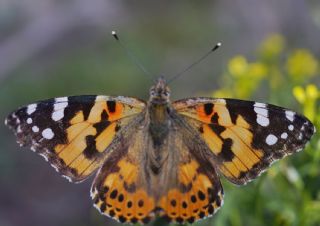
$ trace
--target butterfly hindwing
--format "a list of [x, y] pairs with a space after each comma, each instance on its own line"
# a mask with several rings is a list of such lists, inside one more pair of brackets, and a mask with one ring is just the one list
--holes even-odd
[[177, 101], [172, 104], [179, 114], [184, 117], [189, 124], [200, 133], [202, 138], [210, 149], [219, 167], [220, 172], [231, 181], [237, 184], [243, 184], [255, 178], [273, 162], [285, 156], [296, 152], [302, 149], [309, 140], [315, 131], [315, 129], [311, 122], [303, 116], [296, 113], [290, 110], [272, 105], [249, 101], [245, 101], [230, 99], [195, 98]]
[[213, 165], [209, 160], [200, 156], [196, 157], [191, 153], [196, 153], [200, 151], [202, 143], [193, 142], [189, 138], [193, 135], [177, 122], [173, 120], [170, 128], [168, 134], [161, 144], [153, 140], [148, 132], [148, 119], [143, 126], [138, 127], [132, 124], [131, 131], [136, 127], [134, 135], [129, 131], [123, 135], [121, 145], [117, 146], [113, 154], [108, 157], [96, 177], [91, 190], [91, 195], [98, 210], [104, 214], [124, 223], [146, 223], [158, 216], [162, 217], [171, 222], [184, 223], [188, 222], [190, 223], [211, 215], [219, 209], [223, 201], [223, 192], [221, 184]]
[[204, 144], [188, 127], [183, 120], [173, 112], [171, 112], [172, 122], [172, 127], [168, 136], [168, 141], [164, 143], [167, 145], [168, 153], [168, 159], [174, 159], [163, 166], [167, 179], [162, 183], [167, 186], [160, 187], [162, 191], [158, 203], [159, 215], [166, 218], [171, 222], [182, 223], [192, 223], [196, 221], [212, 215], [223, 205], [223, 190], [213, 162], [204, 155], [198, 154], [203, 152]]
[[137, 99], [125, 97], [112, 97], [104, 96], [88, 95], [86, 96], [76, 96], [55, 98], [31, 104], [12, 113], [6, 118], [6, 123], [14, 132], [20, 145], [29, 147], [33, 150], [41, 155], [58, 171], [69, 180], [74, 181], [81, 181], [90, 175], [100, 166], [108, 151], [105, 151], [115, 139], [122, 126], [127, 125], [132, 118], [139, 113], [144, 110], [145, 104]]
[[156, 205], [156, 201], [151, 190], [150, 181], [147, 181], [144, 173], [145, 167], [145, 163], [144, 158], [146, 153], [144, 153], [148, 146], [145, 140], [145, 131], [138, 128], [138, 124], [133, 123], [130, 128], [123, 133], [121, 137], [121, 142], [115, 147], [115, 151], [108, 157], [99, 171], [95, 179], [91, 188], [91, 196], [94, 201], [94, 206], [103, 214], [123, 223], [147, 223], [156, 216], [154, 212]]

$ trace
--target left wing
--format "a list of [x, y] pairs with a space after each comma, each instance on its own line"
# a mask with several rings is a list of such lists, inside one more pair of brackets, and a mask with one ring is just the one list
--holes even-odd
[[34, 151], [44, 157], [58, 172], [71, 181], [78, 182], [82, 181], [94, 172], [100, 166], [106, 155], [109, 146], [118, 140], [120, 132], [133, 121], [135, 117], [145, 109], [145, 103], [134, 98], [87, 95], [82, 96], [75, 96], [55, 98], [31, 104], [19, 109], [8, 116], [5, 123], [15, 133], [18, 142], [22, 146], [30, 147]]
[[198, 131], [205, 142], [211, 151], [219, 167], [220, 172], [233, 183], [238, 184], [243, 184], [255, 178], [273, 162], [285, 156], [296, 152], [304, 148], [305, 144], [310, 140], [315, 131], [313, 124], [307, 118], [290, 110], [268, 104], [231, 99], [194, 98], [176, 101], [172, 105], [179, 115], [183, 116], [191, 127]]

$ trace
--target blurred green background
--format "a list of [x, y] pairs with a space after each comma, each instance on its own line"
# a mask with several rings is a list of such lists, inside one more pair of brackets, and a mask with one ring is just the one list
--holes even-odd
[[[39, 0], [0, 0], [0, 119], [4, 121], [5, 116], [20, 106], [51, 97], [86, 94], [127, 95], [146, 99], [152, 81], [134, 65], [110, 34], [111, 30], [116, 29], [121, 38], [155, 77], [162, 74], [168, 77], [177, 73], [207, 51], [219, 40], [223, 43], [222, 48], [171, 84], [173, 99], [195, 96], [231, 97], [267, 102], [289, 108], [306, 115], [320, 131], [320, 4], [319, 0], [307, 1], [299, 0], [267, 1], [241, 0], [193, 1], [131, 1], [79, 0], [75, 1]], [[25, 148], [19, 148], [12, 133], [1, 122], [0, 127], [0, 226], [41, 225], [54, 226], [121, 225], [101, 215], [92, 206], [89, 190], [92, 179], [77, 185], [72, 184], [63, 179], [40, 157]], [[225, 191], [225, 205], [215, 216], [194, 224], [199, 226], [292, 225], [320, 225], [320, 137], [318, 132], [304, 151], [276, 163], [259, 178], [245, 186], [239, 188], [222, 179]], [[161, 221], [156, 221], [153, 225], [163, 225]]]

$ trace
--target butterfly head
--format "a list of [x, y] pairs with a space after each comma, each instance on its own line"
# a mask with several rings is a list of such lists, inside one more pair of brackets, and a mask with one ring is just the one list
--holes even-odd
[[150, 90], [150, 102], [152, 103], [161, 104], [165, 104], [169, 103], [170, 94], [170, 90], [166, 83], [166, 80], [162, 77], [161, 77], [157, 79], [155, 85], [152, 86]]

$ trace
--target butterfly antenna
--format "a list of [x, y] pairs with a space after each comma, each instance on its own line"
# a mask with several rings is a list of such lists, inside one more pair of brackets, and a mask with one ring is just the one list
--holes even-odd
[[138, 66], [141, 70], [142, 71], [147, 75], [153, 79], [153, 76], [149, 73], [138, 59], [129, 48], [128, 49], [119, 38], [119, 37], [115, 31], [112, 31], [112, 35], [123, 49], [131, 60]]
[[213, 48], [200, 58], [196, 61], [190, 65], [180, 72], [175, 75], [170, 79], [168, 80], [167, 84], [168, 84], [175, 80], [186, 72], [188, 71], [196, 65], [198, 64], [206, 58], [212, 53], [218, 49], [222, 44], [219, 41]]

